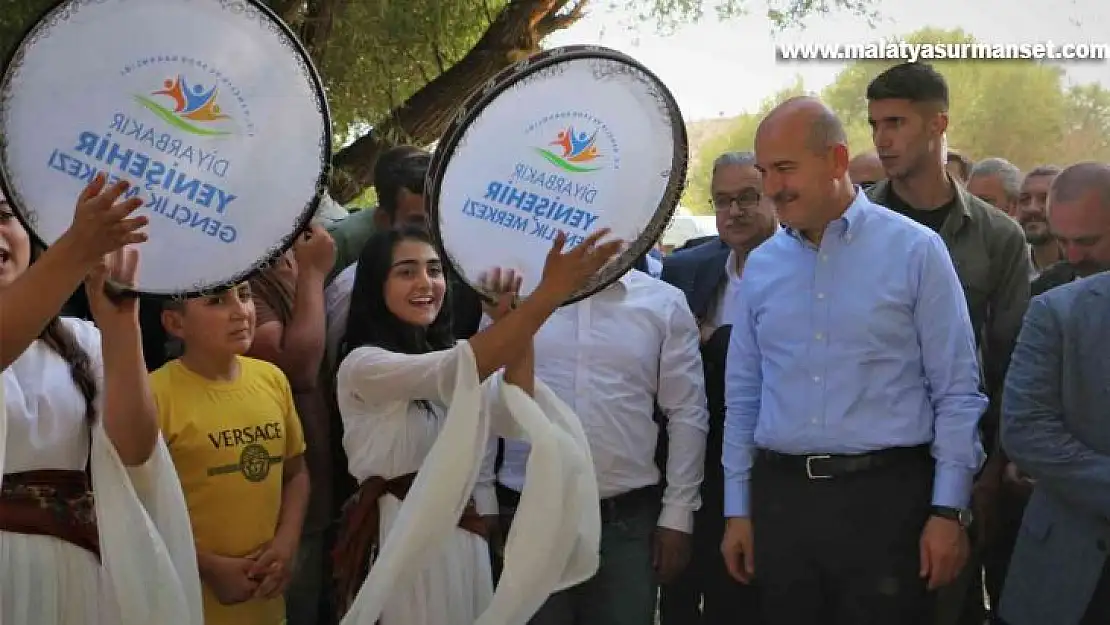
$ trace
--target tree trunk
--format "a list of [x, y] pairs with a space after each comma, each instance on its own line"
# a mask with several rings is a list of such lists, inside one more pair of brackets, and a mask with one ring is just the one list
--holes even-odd
[[351, 201], [372, 184], [373, 168], [380, 153], [399, 142], [425, 146], [435, 141], [445, 132], [457, 109], [470, 94], [499, 72], [513, 63], [538, 51], [541, 40], [552, 32], [567, 27], [582, 17], [587, 0], [512, 0], [499, 14], [478, 42], [463, 58], [418, 91], [376, 124], [374, 129], [335, 154], [332, 162], [333, 170], [329, 191], [333, 199], [342, 204]]

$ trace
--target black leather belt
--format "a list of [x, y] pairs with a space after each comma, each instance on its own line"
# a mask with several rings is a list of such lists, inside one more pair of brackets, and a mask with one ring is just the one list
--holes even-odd
[[797, 472], [812, 480], [820, 480], [831, 479], [913, 461], [930, 460], [930, 444], [911, 447], [896, 447], [856, 455], [828, 454], [793, 455], [763, 449], [757, 450], [757, 461], [762, 461], [781, 470]]
[[[641, 488], [600, 500], [600, 514], [602, 523], [610, 523], [637, 514], [646, 506], [660, 506], [662, 493], [660, 486], [654, 485]], [[519, 504], [520, 493], [497, 483], [496, 489], [499, 505], [504, 508], [508, 508], [514, 513]]]

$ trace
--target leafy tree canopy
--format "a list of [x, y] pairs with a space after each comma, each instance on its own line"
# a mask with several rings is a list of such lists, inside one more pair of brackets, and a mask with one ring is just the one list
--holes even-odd
[[[999, 155], [1026, 170], [1046, 162], [1064, 165], [1083, 160], [1110, 161], [1110, 91], [1096, 84], [1067, 87], [1061, 67], [1030, 61], [935, 61], [934, 65], [948, 80], [951, 103], [948, 137], [950, 147], [975, 160]], [[768, 99], [758, 113], [737, 117], [728, 128], [699, 148], [699, 157], [691, 167], [684, 205], [696, 212], [708, 212], [709, 182], [712, 161], [723, 151], [754, 149], [754, 134], [760, 119], [774, 106], [789, 97], [805, 93], [804, 85], [800, 82]], [[873, 149], [867, 118], [866, 88], [870, 81], [897, 61], [860, 61], [847, 66], [819, 95], [845, 122], [852, 153], [862, 153]], [[963, 31], [925, 28], [905, 38], [913, 43], [976, 43], [975, 39]]]
[[[335, 125], [337, 152], [333, 161], [332, 197], [346, 204], [370, 185], [373, 166], [380, 151], [398, 142], [428, 145], [439, 139], [461, 101], [500, 70], [541, 49], [543, 38], [576, 22], [589, 10], [616, 11], [632, 16], [632, 21], [667, 29], [704, 18], [727, 19], [744, 16], [754, 8], [751, 0], [262, 0], [290, 25], [315, 61], [325, 83]], [[875, 0], [770, 0], [759, 3], [771, 28], [781, 29], [797, 26], [810, 16], [844, 10], [874, 19]], [[54, 4], [56, 0], [3, 0], [4, 8], [0, 13], [0, 54], [7, 56], [35, 17]]]

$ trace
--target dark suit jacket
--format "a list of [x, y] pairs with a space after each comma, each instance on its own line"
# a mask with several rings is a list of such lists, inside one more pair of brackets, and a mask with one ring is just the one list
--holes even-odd
[[689, 250], [715, 240], [719, 240], [718, 235], [711, 235], [707, 236], [703, 236], [690, 239], [673, 251], [677, 252]]
[[[726, 325], [717, 329], [701, 347], [709, 417], [704, 478], [702, 484], [703, 514], [723, 518], [723, 471], [722, 462], [724, 417], [725, 413], [724, 372], [731, 327]], [[665, 260], [661, 279], [682, 290], [693, 313], [700, 323], [706, 318], [723, 281], [727, 280], [726, 269], [729, 248], [718, 239], [672, 255]]]
[[704, 320], [719, 291], [720, 286], [726, 278], [726, 264], [730, 249], [719, 239], [708, 242], [696, 247], [674, 253], [664, 260], [661, 279], [678, 288], [684, 292], [691, 310], [699, 323]]
[[1031, 284], [1031, 296], [1034, 297], [1054, 288], [1071, 282], [1077, 279], [1077, 275], [1073, 267], [1065, 261], [1060, 261], [1045, 269]]

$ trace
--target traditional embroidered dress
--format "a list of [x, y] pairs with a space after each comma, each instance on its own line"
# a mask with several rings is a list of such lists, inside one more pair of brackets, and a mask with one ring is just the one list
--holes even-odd
[[[193, 541], [183, 495], [166, 446], [160, 438], [151, 459], [141, 467], [125, 467], [99, 421], [89, 427], [83, 397], [72, 381], [67, 363], [41, 341], [36, 341], [2, 373], [0, 412], [0, 622], [4, 625], [202, 625], [200, 585]], [[103, 368], [100, 333], [92, 324], [74, 319], [63, 320], [91, 359], [99, 390], [98, 413], [103, 405]], [[36, 506], [50, 509], [48, 516], [36, 511]]]
[[[342, 623], [346, 625], [419, 625], [514, 625], [526, 621], [552, 592], [586, 581], [597, 571], [600, 530], [597, 488], [586, 438], [576, 417], [538, 380], [535, 401], [516, 387], [499, 383], [496, 377], [479, 386], [473, 351], [465, 340], [449, 350], [419, 355], [398, 354], [374, 347], [360, 347], [347, 356], [338, 371], [337, 392], [345, 428], [344, 443], [352, 474], [360, 483], [377, 482], [379, 489], [363, 489], [362, 495], [377, 496], [380, 517], [376, 559]], [[470, 526], [472, 497], [491, 434], [489, 401], [501, 402], [512, 423], [498, 423], [491, 429], [499, 435], [525, 438], [533, 443], [527, 483], [506, 549], [505, 574], [495, 596], [492, 591], [488, 548], [479, 529]], [[411, 478], [411, 488], [401, 488]]]

